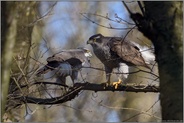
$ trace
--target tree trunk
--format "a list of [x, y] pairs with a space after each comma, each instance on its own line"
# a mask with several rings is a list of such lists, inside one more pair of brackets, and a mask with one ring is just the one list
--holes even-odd
[[[162, 121], [183, 121], [183, 45], [182, 41], [183, 37], [183, 22], [182, 18], [183, 13], [182, 9], [183, 2], [175, 2], [171, 1], [167, 2], [149, 2], [144, 2], [145, 8], [145, 13], [144, 17], [138, 20], [139, 24], [137, 24], [139, 30], [153, 42], [155, 49], [156, 61], [158, 62], [158, 66], [160, 79], [160, 97], [162, 109]], [[136, 20], [138, 16], [134, 16], [133, 19]]]

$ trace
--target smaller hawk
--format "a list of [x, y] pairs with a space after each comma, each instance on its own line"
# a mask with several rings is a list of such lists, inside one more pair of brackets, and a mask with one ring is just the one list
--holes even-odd
[[[124, 40], [120, 37], [106, 37], [101, 34], [97, 34], [92, 36], [91, 36], [87, 42], [87, 44], [90, 44], [93, 48], [94, 53], [100, 61], [104, 64], [107, 82], [107, 85], [110, 85], [110, 77], [112, 72], [114, 68], [117, 68], [119, 72], [123, 71], [121, 65], [124, 64], [128, 65], [129, 66], [142, 66], [149, 69], [151, 68], [146, 64], [138, 47], [131, 42]], [[119, 75], [119, 80], [118, 82], [114, 82], [113, 84], [113, 86], [114, 84], [116, 89], [119, 83], [120, 84], [122, 81], [122, 76], [121, 74], [117, 74]]]
[[44, 74], [50, 71], [56, 70], [56, 74], [58, 78], [57, 77], [57, 81], [61, 81], [62, 84], [66, 84], [66, 77], [69, 76], [70, 76], [74, 85], [75, 81], [76, 80], [77, 80], [78, 75], [78, 71], [86, 64], [90, 65], [90, 61], [89, 59], [92, 55], [90, 51], [86, 48], [77, 48], [79, 49], [75, 49], [63, 50], [57, 53], [52, 56], [47, 58], [47, 63], [44, 67], [40, 68], [37, 72], [37, 76], [38, 75]]

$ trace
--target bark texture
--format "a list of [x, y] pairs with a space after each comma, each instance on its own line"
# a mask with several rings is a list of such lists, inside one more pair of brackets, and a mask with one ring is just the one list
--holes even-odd
[[182, 43], [183, 37], [183, 8], [183, 2], [176, 2], [172, 1], [166, 2], [155, 2], [147, 1], [144, 2], [145, 10], [145, 15], [141, 16], [141, 15], [137, 13], [131, 15], [132, 18], [136, 23], [140, 31], [154, 43], [155, 49], [156, 60], [158, 63], [159, 72], [160, 80], [160, 95], [162, 110], [162, 121], [183, 121], [183, 41]]

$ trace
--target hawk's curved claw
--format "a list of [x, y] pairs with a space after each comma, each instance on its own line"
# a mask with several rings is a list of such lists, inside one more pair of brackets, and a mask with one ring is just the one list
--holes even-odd
[[119, 78], [118, 82], [112, 82], [112, 83], [108, 81], [108, 82], [105, 83], [104, 89], [109, 86], [114, 86], [116, 90], [118, 87], [118, 85], [122, 83], [122, 80], [120, 79]]
[[119, 79], [118, 82], [113, 82], [112, 85], [116, 87], [114, 88], [117, 89], [119, 84], [123, 83], [121, 82], [123, 81]]

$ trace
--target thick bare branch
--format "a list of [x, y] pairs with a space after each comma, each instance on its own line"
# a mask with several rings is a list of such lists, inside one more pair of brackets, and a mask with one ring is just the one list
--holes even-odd
[[76, 83], [75, 82], [74, 87], [82, 87], [81, 90], [88, 90], [97, 92], [98, 91], [119, 91], [134, 92], [159, 92], [159, 88], [158, 86], [150, 85], [132, 85], [134, 84], [119, 85], [115, 90], [115, 86], [106, 86], [106, 83], [99, 84], [91, 83], [85, 82], [87, 83]]
[[44, 98], [39, 98], [27, 96], [22, 96], [14, 99], [17, 99], [21, 101], [22, 102], [27, 103], [40, 104], [47, 105], [58, 104], [66, 102], [71, 100], [75, 98], [81, 90], [82, 86], [78, 87], [75, 87], [69, 91], [65, 94], [61, 96], [57, 97], [49, 98], [42, 99]]
[[[66, 93], [61, 96], [49, 98], [40, 98], [28, 96], [22, 96], [14, 97], [13, 100], [17, 100], [21, 102], [13, 107], [16, 107], [20, 105], [20, 103], [27, 103], [40, 104], [47, 105], [60, 104], [69, 101], [73, 99], [78, 95], [80, 91], [84, 90], [95, 91], [95, 92], [100, 91], [118, 91], [135, 92], [154, 92], [156, 93], [160, 91], [159, 87], [154, 85], [135, 85], [131, 84], [123, 85], [119, 85], [115, 90], [115, 87], [110, 85], [111, 86], [106, 86], [106, 84], [105, 83], [99, 84], [92, 83], [87, 82], [83, 83], [75, 83], [73, 87], [69, 87], [69, 91], [66, 92]], [[37, 82], [33, 84], [47, 84], [58, 85], [60, 84], [56, 84], [58, 83], [48, 82]], [[22, 86], [23, 88], [27, 86]], [[61, 86], [63, 86], [63, 85], [59, 85]]]

